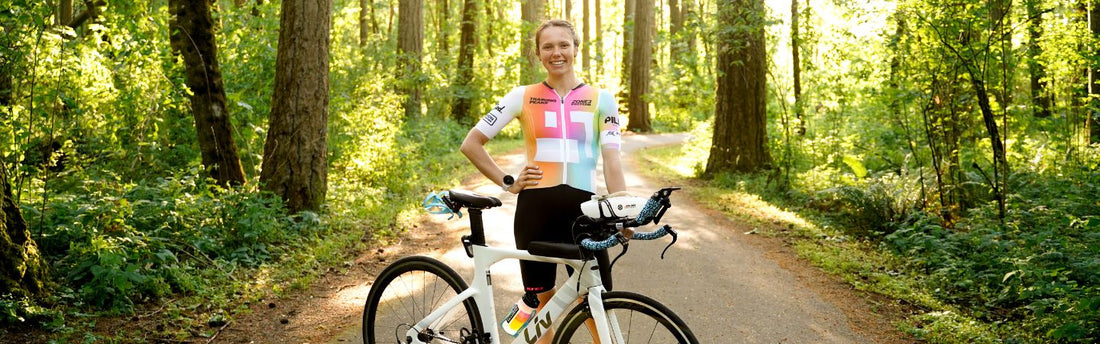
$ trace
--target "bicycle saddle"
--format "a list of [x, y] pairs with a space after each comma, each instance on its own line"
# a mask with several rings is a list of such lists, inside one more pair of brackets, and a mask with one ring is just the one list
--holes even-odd
[[463, 190], [456, 189], [452, 189], [448, 191], [450, 196], [449, 198], [460, 206], [473, 209], [485, 209], [495, 207], [502, 205], [501, 201], [495, 197], [482, 195]]

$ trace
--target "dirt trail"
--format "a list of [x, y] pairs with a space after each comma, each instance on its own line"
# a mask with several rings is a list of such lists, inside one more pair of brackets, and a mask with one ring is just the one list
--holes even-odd
[[[663, 220], [681, 232], [680, 240], [661, 261], [660, 252], [667, 242], [635, 242], [628, 253], [615, 265], [615, 289], [644, 293], [660, 301], [679, 314], [696, 334], [701, 343], [899, 343], [912, 342], [890, 324], [896, 310], [892, 302], [854, 290], [797, 258], [792, 249], [781, 239], [742, 234], [752, 229], [699, 206], [682, 192], [673, 196], [673, 206]], [[360, 330], [362, 306], [374, 277], [390, 262], [407, 255], [418, 254], [436, 257], [452, 265], [464, 276], [469, 275], [473, 263], [463, 253], [457, 239], [467, 231], [467, 219], [448, 221], [442, 218], [425, 216], [426, 223], [403, 235], [401, 242], [364, 253], [343, 272], [330, 272], [308, 290], [283, 298], [252, 305], [253, 314], [236, 320], [221, 333], [215, 342], [228, 343], [361, 343]], [[516, 198], [479, 176], [471, 176], [464, 185], [465, 189], [499, 197], [506, 205], [484, 213], [489, 245], [513, 246], [512, 217]], [[649, 195], [664, 185], [656, 185], [634, 173], [632, 152], [638, 148], [683, 142], [688, 136], [680, 135], [631, 135], [625, 137], [624, 150], [628, 188], [634, 195]], [[508, 307], [519, 295], [518, 263], [502, 262], [493, 267], [494, 292], [499, 308]], [[498, 160], [507, 171], [517, 171], [524, 158], [519, 154], [511, 154]]]

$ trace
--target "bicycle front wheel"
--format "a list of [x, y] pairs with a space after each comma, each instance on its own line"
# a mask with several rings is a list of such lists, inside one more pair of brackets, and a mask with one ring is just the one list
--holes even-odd
[[[435, 310], [467, 288], [466, 284], [452, 268], [437, 260], [429, 257], [415, 256], [398, 260], [381, 272], [371, 288], [364, 308], [362, 333], [365, 344], [400, 343], [409, 343], [407, 331]], [[465, 343], [466, 338], [482, 332], [481, 322], [475, 301], [471, 298], [464, 301], [462, 306], [453, 308], [441, 317], [419, 332], [418, 340], [429, 343]]]
[[[613, 332], [610, 336], [615, 340], [621, 337], [622, 341], [610, 344], [668, 343], [698, 344], [697, 340], [685, 323], [673, 312], [655, 300], [636, 293], [614, 291], [603, 294], [604, 308]], [[555, 336], [554, 343], [560, 344], [597, 343], [598, 336], [591, 332], [591, 327], [584, 324], [593, 318], [590, 309], [586, 303], [574, 308], [564, 319], [560, 331]]]

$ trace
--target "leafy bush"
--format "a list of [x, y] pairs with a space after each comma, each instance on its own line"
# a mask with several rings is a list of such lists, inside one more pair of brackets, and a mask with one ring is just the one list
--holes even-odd
[[927, 289], [936, 290], [943, 300], [968, 310], [979, 319], [1013, 328], [1013, 324], [1028, 331], [1013, 331], [1005, 336], [1027, 341], [1091, 343], [1100, 339], [1100, 246], [1100, 204], [1091, 201], [1100, 191], [1100, 174], [1082, 173], [1054, 180], [1049, 177], [1021, 176], [1014, 178], [1017, 192], [1009, 198], [1009, 210], [1003, 223], [997, 220], [996, 204], [988, 204], [976, 209], [953, 229], [944, 228], [935, 217], [924, 215], [922, 219], [885, 237], [887, 243], [899, 254], [912, 258], [912, 268], [926, 275]]
[[311, 213], [287, 216], [278, 197], [253, 190], [220, 189], [211, 181], [198, 176], [200, 170], [192, 169], [188, 173], [129, 185], [113, 181], [87, 182], [78, 192], [53, 198], [44, 207], [47, 212], [39, 214], [35, 206], [23, 206], [34, 231], [42, 233], [39, 244], [52, 260], [62, 262], [57, 272], [67, 284], [78, 292], [75, 304], [122, 312], [132, 309], [136, 301], [154, 299], [170, 293], [189, 293], [205, 288], [203, 276], [212, 271], [228, 275], [236, 266], [254, 267], [273, 260], [284, 250], [316, 236], [319, 222]]

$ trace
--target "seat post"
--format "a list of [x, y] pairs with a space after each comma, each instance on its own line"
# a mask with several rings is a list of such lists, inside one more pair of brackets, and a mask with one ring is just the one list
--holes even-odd
[[470, 243], [475, 245], [486, 246], [482, 216], [482, 209], [472, 208], [467, 208], [470, 221], [471, 232]]

